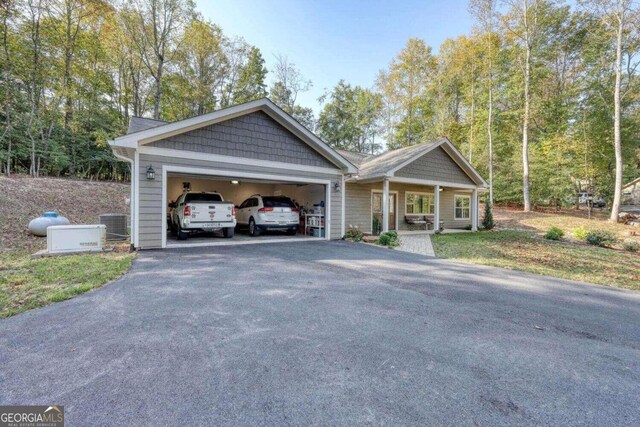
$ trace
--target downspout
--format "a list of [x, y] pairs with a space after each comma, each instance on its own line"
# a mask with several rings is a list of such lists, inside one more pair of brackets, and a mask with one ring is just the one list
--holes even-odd
[[135, 223], [134, 218], [135, 190], [134, 185], [134, 176], [135, 178], [134, 169], [134, 160], [113, 151], [114, 156], [118, 159], [124, 161], [129, 162], [130, 164], [131, 179], [130, 186], [130, 246], [133, 250], [134, 246], [134, 237], [135, 233], [134, 226]]

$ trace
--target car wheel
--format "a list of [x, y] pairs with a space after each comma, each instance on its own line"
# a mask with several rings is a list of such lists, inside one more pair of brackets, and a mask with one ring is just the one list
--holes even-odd
[[177, 240], [186, 240], [188, 237], [188, 233], [184, 231], [179, 227], [178, 226], [177, 236]]
[[234, 236], [235, 228], [233, 227], [223, 228], [223, 234], [225, 238], [231, 238]]
[[251, 218], [249, 222], [249, 234], [254, 237], [258, 236], [260, 235], [260, 231], [253, 218]]

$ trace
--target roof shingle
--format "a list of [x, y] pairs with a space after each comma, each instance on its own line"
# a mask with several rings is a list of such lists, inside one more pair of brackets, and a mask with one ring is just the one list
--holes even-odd
[[372, 155], [341, 150], [336, 150], [343, 156], [359, 168], [359, 178], [363, 179], [383, 176], [391, 170], [418, 156], [423, 152], [442, 142], [442, 140], [433, 142], [420, 144], [385, 152], [379, 155]]
[[160, 120], [153, 119], [141, 117], [133, 116], [130, 120], [127, 132], [127, 134], [138, 132], [157, 127], [167, 124], [168, 122]]

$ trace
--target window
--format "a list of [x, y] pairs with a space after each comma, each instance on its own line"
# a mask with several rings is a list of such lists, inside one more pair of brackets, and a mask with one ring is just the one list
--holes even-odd
[[383, 197], [382, 193], [373, 193], [372, 210], [375, 213], [381, 213], [382, 211], [382, 197]]
[[185, 197], [185, 203], [194, 202], [200, 202], [207, 203], [218, 202], [222, 201], [222, 197], [216, 193], [187, 193]]
[[454, 219], [458, 220], [465, 219], [470, 219], [470, 213], [471, 197], [467, 196], [455, 195], [454, 198]]
[[263, 197], [262, 200], [265, 207], [294, 208], [295, 206], [291, 199], [287, 197], [277, 196], [269, 197]]
[[434, 207], [434, 198], [433, 194], [420, 193], [406, 192], [406, 207], [405, 214], [433, 214], [435, 210]]

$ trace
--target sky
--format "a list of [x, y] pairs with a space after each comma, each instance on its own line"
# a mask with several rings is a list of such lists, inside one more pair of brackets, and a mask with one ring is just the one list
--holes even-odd
[[421, 38], [436, 51], [443, 41], [469, 32], [473, 21], [467, 10], [467, 0], [341, 0], [197, 0], [197, 10], [205, 17], [221, 27], [228, 37], [241, 36], [250, 44], [259, 47], [268, 67], [274, 63], [276, 53], [286, 56], [314, 85], [310, 91], [300, 94], [298, 98], [300, 105], [313, 108], [317, 116], [321, 108], [318, 98], [337, 84], [340, 78], [351, 84], [366, 87], [372, 87], [379, 71], [385, 68], [411, 37]]

